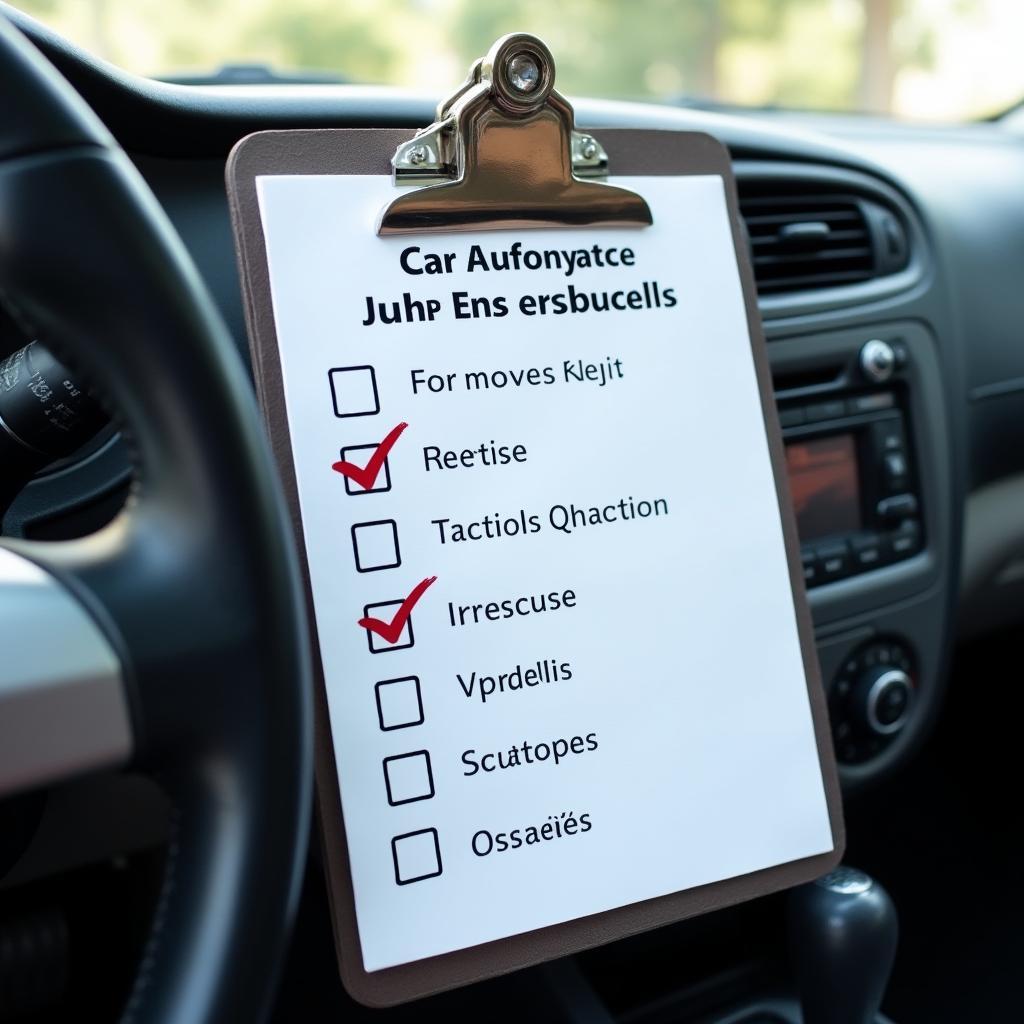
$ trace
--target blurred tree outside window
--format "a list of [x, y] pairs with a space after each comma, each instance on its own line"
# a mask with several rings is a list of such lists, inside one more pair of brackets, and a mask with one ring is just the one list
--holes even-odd
[[504, 32], [523, 30], [542, 36], [557, 56], [560, 89], [567, 94], [608, 98], [869, 112], [916, 118], [959, 120], [993, 115], [1024, 98], [1024, 0], [557, 0], [67, 0], [14, 0], [23, 9], [98, 56], [137, 73], [156, 76], [208, 75], [225, 64], [263, 64], [280, 73], [328, 72], [347, 81], [402, 86], [440, 95], [459, 82], [470, 62]]

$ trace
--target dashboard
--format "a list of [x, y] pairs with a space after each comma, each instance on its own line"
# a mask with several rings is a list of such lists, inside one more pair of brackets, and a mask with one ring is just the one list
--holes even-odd
[[[707, 131], [724, 141], [732, 155], [753, 259], [801, 538], [806, 579], [844, 786], [850, 792], [880, 782], [914, 755], [938, 715], [956, 635], [975, 635], [1024, 617], [1024, 292], [1024, 137], [999, 123], [927, 128], [856, 117], [722, 113], [576, 100], [577, 121], [597, 134], [608, 126]], [[433, 120], [433, 99], [390, 89], [349, 86], [178, 86], [137, 79], [94, 61], [56, 38], [40, 33], [35, 40], [99, 115], [139, 168], [180, 234], [246, 360], [248, 348], [224, 183], [224, 162], [232, 145], [253, 130], [314, 127], [419, 127]], [[127, 495], [130, 470], [120, 439], [109, 429], [87, 448], [36, 478], [10, 508], [3, 525], [8, 535], [49, 538], [81, 535], [112, 516]]]
[[[750, 111], [739, 114], [574, 99], [578, 123], [600, 139], [602, 128], [708, 131], [730, 149], [758, 291], [814, 629], [852, 837], [902, 851], [916, 876], [936, 844], [909, 824], [891, 845], [884, 817], [920, 803], [945, 844], [955, 842], [950, 792], [926, 793], [920, 779], [936, 762], [926, 746], [943, 714], [956, 650], [1024, 621], [1024, 149], [1024, 120], [931, 127], [864, 117]], [[31, 37], [105, 123], [132, 159], [171, 219], [248, 365], [249, 349], [224, 180], [225, 160], [239, 138], [264, 129], [389, 127], [411, 131], [433, 121], [435, 98], [389, 89], [342, 85], [183, 86], [138, 79], [96, 61], [36, 26]], [[779, 945], [779, 905], [770, 898], [537, 969], [565, 1002], [580, 1004], [566, 1019], [612, 1020], [589, 1003], [594, 991], [625, 1020], [681, 1019], [659, 993], [690, 984], [701, 1007], [716, 972], [733, 984], [743, 964], [773, 956]], [[172, 814], [156, 784], [139, 776], [111, 774], [82, 779], [48, 795], [18, 860], [0, 866], [0, 890], [14, 895], [99, 864], [123, 865], [164, 847]], [[3, 534], [43, 539], [84, 536], [114, 516], [131, 493], [130, 455], [112, 426], [81, 450], [37, 475], [3, 516]], [[314, 849], [293, 955], [336, 981], [319, 865]], [[911, 897], [908, 934], [933, 928], [932, 907]], [[286, 976], [288, 1005], [302, 1005], [312, 969]], [[454, 997], [517, 1002], [497, 981]], [[147, 894], [138, 900], [137, 940], [149, 926]], [[732, 412], [725, 406], [707, 426], [708, 444]], [[914, 889], [893, 863], [881, 861], [906, 894]], [[119, 952], [127, 965], [135, 954], [127, 938]], [[908, 1004], [917, 1007], [918, 987], [907, 981]], [[971, 739], [979, 748], [991, 740], [985, 732]], [[924, 977], [942, 973], [927, 961]]]

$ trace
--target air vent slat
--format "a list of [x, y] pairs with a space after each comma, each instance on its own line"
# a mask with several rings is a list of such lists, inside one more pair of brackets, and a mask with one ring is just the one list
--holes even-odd
[[858, 260], [871, 256], [872, 251], [869, 245], [861, 247], [819, 251], [810, 256], [805, 252], [786, 254], [775, 254], [763, 256], [754, 256], [753, 261], [755, 268], [794, 263], [807, 263], [812, 265], [818, 261], [851, 259]]
[[881, 245], [877, 228], [880, 217], [896, 218], [881, 202], [823, 182], [788, 181], [777, 179], [749, 179], [740, 181], [740, 206], [747, 230], [758, 291], [761, 295], [812, 290], [860, 283], [901, 268], [890, 266], [875, 247]]
[[[828, 243], [848, 242], [854, 240], [860, 240], [865, 237], [864, 232], [859, 230], [840, 230], [832, 231], [828, 238]], [[751, 235], [751, 244], [755, 246], [774, 245], [778, 244], [778, 231], [773, 231], [770, 235]]]
[[864, 217], [857, 211], [823, 210], [815, 209], [807, 212], [795, 212], [751, 215], [745, 219], [750, 227], [775, 224], [810, 222], [820, 220], [828, 222], [862, 222]]
[[[801, 276], [774, 278], [766, 288], [759, 285], [759, 291], [792, 291], [823, 287], [821, 274], [809, 274]], [[828, 285], [847, 284], [869, 280], [874, 276], [870, 271], [855, 271], [835, 272], [828, 274]]]

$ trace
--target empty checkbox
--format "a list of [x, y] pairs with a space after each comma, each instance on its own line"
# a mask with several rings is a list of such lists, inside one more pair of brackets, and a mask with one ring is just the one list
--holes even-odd
[[394, 806], [432, 798], [435, 794], [429, 753], [425, 749], [386, 758], [382, 761], [389, 805]]
[[442, 873], [442, 864], [437, 830], [433, 827], [395, 836], [391, 842], [396, 884], [403, 885], [438, 876]]
[[379, 681], [375, 685], [375, 692], [378, 717], [381, 730], [390, 731], [420, 725], [425, 721], [419, 679], [415, 675]]
[[363, 573], [395, 568], [401, 565], [396, 521], [389, 519], [356, 524], [351, 527], [351, 534], [356, 567], [358, 572]]
[[379, 413], [380, 407], [374, 368], [368, 365], [334, 368], [328, 371], [335, 416], [343, 418], [373, 415]]

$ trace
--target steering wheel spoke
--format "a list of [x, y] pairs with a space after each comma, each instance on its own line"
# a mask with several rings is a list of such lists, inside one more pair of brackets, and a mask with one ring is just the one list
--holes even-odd
[[[15, 540], [0, 544], [0, 611], [15, 610], [0, 621], [0, 646], [8, 655], [0, 691], [23, 695], [22, 712], [40, 714], [45, 707], [57, 720], [46, 726], [52, 742], [36, 745], [40, 755], [75, 733], [67, 751], [95, 749], [90, 761], [69, 756], [65, 771], [44, 772], [5, 787], [0, 767], [0, 792], [57, 779], [73, 770], [124, 762], [129, 754], [144, 767], [166, 770], [194, 758], [210, 735], [222, 735], [225, 724], [217, 715], [231, 703], [223, 698], [239, 648], [254, 644], [253, 626], [235, 611], [245, 603], [240, 592], [250, 583], [224, 568], [206, 572], [217, 560], [196, 550], [203, 538], [161, 512], [159, 497], [138, 501], [101, 532], [78, 540], [57, 543]], [[105, 702], [95, 710], [105, 724], [84, 712], [77, 722], [65, 712], [90, 699]], [[19, 719], [0, 715], [0, 745], [13, 738]]]
[[0, 649], [5, 668], [0, 676], [0, 797], [45, 785], [88, 770], [120, 764], [128, 759], [133, 750], [133, 733], [121, 661], [108, 637], [74, 594], [40, 566], [8, 548], [0, 547]]

